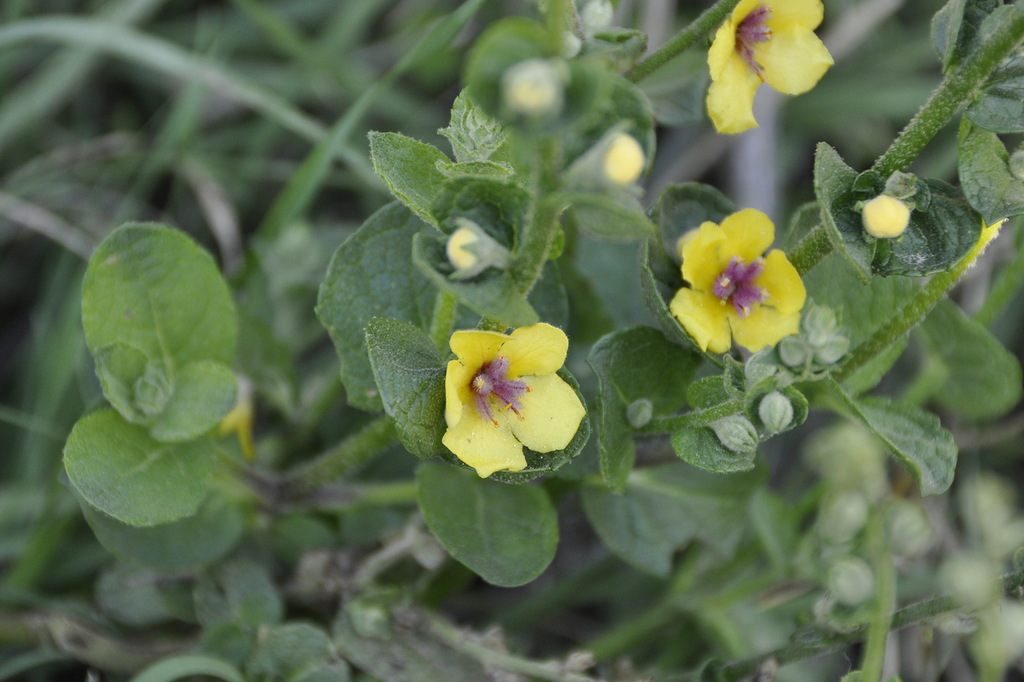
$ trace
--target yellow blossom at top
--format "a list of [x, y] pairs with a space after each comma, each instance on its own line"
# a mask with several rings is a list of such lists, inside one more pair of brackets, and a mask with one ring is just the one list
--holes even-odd
[[801, 94], [813, 88], [833, 62], [831, 55], [813, 31], [823, 20], [823, 6], [820, 0], [742, 0], [716, 34], [707, 58], [712, 81], [707, 98], [708, 112], [717, 130], [723, 133], [738, 133], [757, 126], [752, 110], [755, 93], [760, 83], [766, 83], [784, 94], [793, 95]]
[[573, 388], [555, 373], [564, 363], [568, 347], [567, 337], [561, 329], [542, 323], [517, 329], [510, 335], [489, 331], [470, 330], [454, 332], [449, 345], [457, 358], [447, 364], [445, 417], [448, 426], [442, 441], [459, 459], [475, 469], [481, 478], [501, 470], [520, 471], [528, 465], [522, 447], [541, 453], [564, 449], [574, 437], [585, 414], [585, 409]]
[[781, 250], [774, 250], [762, 256], [774, 240], [774, 225], [765, 214], [754, 209], [746, 209], [725, 218], [720, 225], [709, 221], [702, 224], [695, 237], [686, 242], [682, 250], [682, 275], [691, 288], [681, 288], [670, 303], [670, 310], [702, 349], [717, 353], [727, 352], [735, 340], [737, 345], [756, 351], [798, 331], [801, 311], [806, 299], [806, 291], [798, 273]]
[[862, 222], [866, 232], [875, 238], [893, 238], [902, 234], [908, 225], [911, 212], [907, 204], [895, 197], [882, 193], [864, 204], [862, 210]]

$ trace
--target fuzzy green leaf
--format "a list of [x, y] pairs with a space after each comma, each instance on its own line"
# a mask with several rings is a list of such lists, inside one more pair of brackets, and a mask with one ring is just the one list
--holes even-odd
[[411, 323], [423, 329], [429, 329], [436, 292], [412, 264], [412, 238], [424, 225], [397, 201], [384, 207], [372, 215], [355, 234], [343, 243], [334, 254], [319, 293], [316, 310], [318, 317], [327, 329], [339, 355], [341, 378], [346, 388], [349, 403], [364, 410], [379, 410], [382, 406], [364, 344], [364, 328], [373, 317], [386, 317]]
[[197, 438], [217, 426], [223, 417], [229, 413], [236, 403], [237, 381], [231, 369], [214, 361], [200, 361], [188, 364], [178, 372], [173, 389], [165, 406], [150, 428], [150, 435], [156, 440], [168, 442], [186, 441]]
[[165, 443], [154, 440], [143, 427], [128, 423], [115, 410], [105, 409], [86, 416], [78, 421], [69, 436], [64, 451], [64, 466], [69, 478], [76, 489], [89, 504], [124, 523], [134, 526], [153, 526], [185, 518], [194, 514], [207, 493], [206, 479], [215, 466], [215, 454], [209, 441], [201, 440], [179, 443]]
[[671, 569], [672, 555], [692, 541], [699, 540], [724, 556], [731, 555], [742, 536], [748, 497], [764, 478], [761, 471], [725, 477], [707, 473], [681, 463], [635, 471], [630, 475], [624, 494], [614, 494], [602, 487], [590, 485], [582, 489], [582, 500], [585, 513], [604, 543], [618, 556], [639, 569], [661, 576], [667, 576]]
[[866, 282], [871, 274], [871, 263], [874, 256], [874, 245], [864, 239], [859, 213], [856, 214], [856, 230], [844, 229], [846, 224], [839, 222], [839, 217], [852, 212], [852, 200], [846, 199], [857, 176], [856, 172], [844, 163], [835, 149], [823, 142], [817, 146], [814, 165], [814, 180], [815, 194], [822, 208], [822, 216], [833, 246], [855, 269], [861, 279]]
[[754, 468], [757, 453], [755, 448], [744, 452], [735, 452], [724, 446], [711, 428], [707, 427], [685, 428], [672, 434], [671, 441], [676, 454], [687, 463], [713, 473], [726, 474], [748, 471]]
[[996, 134], [973, 124], [965, 118], [961, 120], [959, 135], [959, 174], [961, 185], [970, 204], [981, 213], [986, 224], [991, 225], [1002, 219], [1024, 213], [1024, 181], [1012, 174], [1009, 165], [1009, 156], [1003, 143]]
[[446, 428], [444, 415], [445, 403], [445, 365], [437, 350], [423, 332], [410, 323], [384, 318], [375, 318], [369, 321], [366, 330], [366, 341], [370, 362], [386, 413], [394, 420], [399, 439], [409, 452], [425, 458], [434, 456], [446, 451], [441, 441]]
[[[995, 133], [1024, 133], [1024, 54], [1019, 51], [1003, 64], [992, 74], [982, 90], [980, 97], [966, 112], [967, 117], [979, 126]], [[1021, 11], [1019, 6], [1015, 10], [1008, 7], [1004, 10]]]
[[532, 486], [509, 486], [491, 480], [481, 479], [473, 473], [459, 468], [430, 464], [421, 464], [416, 476], [419, 503], [428, 527], [450, 554], [485, 580], [498, 586], [511, 587], [526, 584], [540, 575], [553, 559], [558, 540], [557, 513], [543, 488]]
[[642, 400], [650, 401], [653, 415], [671, 413], [684, 402], [684, 389], [691, 382], [701, 357], [686, 348], [670, 343], [659, 331], [646, 327], [635, 327], [618, 331], [603, 338], [594, 346], [588, 358], [588, 363], [597, 375], [599, 383], [598, 409], [599, 413], [598, 443], [602, 474], [608, 487], [615, 492], [622, 492], [635, 459], [635, 444], [627, 413], [632, 403]]
[[447, 178], [437, 167], [438, 163], [449, 163], [448, 157], [435, 147], [397, 133], [381, 132], [369, 132], [371, 160], [375, 171], [396, 197], [421, 219], [436, 226], [437, 222], [430, 210]]
[[900, 404], [883, 397], [852, 398], [841, 388], [833, 382], [832, 386], [836, 394], [857, 418], [885, 443], [890, 450], [912, 473], [922, 495], [935, 495], [944, 493], [952, 483], [957, 459], [957, 449], [951, 434], [943, 428], [935, 415], [916, 408]]
[[966, 316], [950, 301], [944, 300], [931, 311], [920, 328], [928, 346], [946, 369], [946, 379], [932, 398], [937, 404], [973, 419], [991, 419], [1005, 414], [1020, 401], [1022, 392], [1022, 371], [1020, 363], [986, 328]]
[[101, 545], [119, 559], [164, 574], [176, 574], [194, 572], [222, 558], [235, 547], [246, 529], [246, 518], [240, 505], [212, 495], [200, 507], [194, 516], [152, 527], [131, 527], [87, 505], [82, 505], [83, 515]]

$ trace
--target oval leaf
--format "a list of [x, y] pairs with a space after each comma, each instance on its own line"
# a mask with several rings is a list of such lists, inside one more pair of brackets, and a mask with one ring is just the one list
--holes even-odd
[[553, 559], [558, 540], [557, 514], [545, 490], [536, 486], [510, 486], [490, 480], [481, 479], [473, 473], [462, 469], [440, 465], [422, 464], [416, 476], [419, 503], [428, 527], [450, 554], [489, 583], [504, 587], [514, 587], [528, 583], [540, 575]]

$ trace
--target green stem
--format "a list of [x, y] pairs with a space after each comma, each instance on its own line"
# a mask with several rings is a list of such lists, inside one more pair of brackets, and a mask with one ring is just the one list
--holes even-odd
[[907, 304], [894, 316], [889, 324], [882, 327], [851, 352], [849, 358], [835, 375], [836, 380], [842, 380], [880, 353], [888, 348], [922, 320], [977, 259], [988, 244], [999, 233], [999, 224], [982, 229], [982, 234], [974, 248], [955, 266], [951, 270], [937, 274], [911, 298]]
[[832, 244], [828, 234], [827, 227], [821, 222], [804, 236], [798, 244], [789, 252], [788, 257], [790, 262], [801, 276], [805, 275], [812, 269], [832, 251]]
[[743, 409], [743, 401], [731, 400], [712, 407], [680, 415], [653, 418], [647, 425], [637, 430], [638, 434], [649, 435], [672, 433], [683, 428], [706, 426], [722, 418], [740, 413]]
[[693, 45], [700, 39], [708, 34], [726, 20], [735, 7], [739, 4], [739, 0], [720, 0], [716, 4], [706, 10], [694, 21], [658, 50], [650, 55], [625, 74], [626, 78], [635, 83], [639, 82], [656, 71]]
[[1006, 12], [1002, 21], [988, 37], [970, 56], [942, 81], [932, 95], [874, 165], [872, 169], [887, 177], [895, 171], [905, 169], [915, 159], [934, 136], [964, 105], [974, 99], [991, 74], [1024, 37], [1024, 12], [1018, 7], [1014, 10]]
[[393, 422], [387, 416], [381, 416], [366, 425], [356, 433], [311, 461], [290, 472], [283, 482], [289, 493], [288, 497], [294, 494], [301, 495], [325, 484], [333, 482], [344, 477], [364, 464], [395, 441], [396, 434]]
[[880, 682], [882, 677], [887, 641], [893, 618], [893, 609], [896, 593], [896, 575], [892, 557], [885, 541], [885, 530], [883, 524], [883, 513], [876, 512], [870, 524], [866, 543], [871, 556], [875, 582], [874, 613], [867, 627], [867, 635], [861, 671], [862, 682]]
[[1013, 261], [1004, 268], [990, 291], [984, 303], [974, 316], [975, 320], [986, 327], [990, 326], [998, 315], [1024, 282], [1024, 248], [1020, 248]]
[[449, 339], [452, 333], [457, 305], [457, 300], [453, 295], [443, 290], [439, 290], [437, 294], [429, 332], [429, 336], [437, 349], [443, 353], [447, 350]]
[[550, 194], [556, 186], [555, 169], [558, 152], [558, 140], [552, 139], [544, 142], [538, 153], [531, 216], [521, 233], [512, 262], [511, 273], [517, 288], [523, 295], [528, 294], [538, 279], [550, 252], [559, 228], [558, 219], [561, 204], [551, 199]]

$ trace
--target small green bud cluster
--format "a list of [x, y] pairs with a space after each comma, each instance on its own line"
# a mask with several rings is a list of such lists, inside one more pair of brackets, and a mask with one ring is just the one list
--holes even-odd
[[473, 221], [458, 216], [453, 221], [456, 228], [449, 236], [446, 245], [446, 255], [455, 272], [449, 276], [453, 279], [468, 279], [474, 277], [489, 267], [507, 268], [511, 260], [511, 255], [507, 248], [502, 245], [489, 235]]
[[776, 435], [787, 429], [793, 421], [794, 411], [791, 401], [780, 391], [774, 390], [765, 395], [758, 405], [758, 416], [763, 424], [768, 435]]
[[171, 395], [172, 389], [170, 382], [163, 370], [156, 364], [151, 362], [146, 365], [145, 371], [135, 382], [133, 386], [134, 403], [142, 413], [148, 417], [155, 417], [162, 412]]
[[826, 371], [845, 355], [849, 347], [849, 340], [841, 333], [837, 316], [829, 307], [821, 305], [811, 304], [805, 307], [801, 323], [801, 334], [787, 337], [781, 340], [777, 346], [778, 355], [783, 364], [803, 378], [810, 379]]

